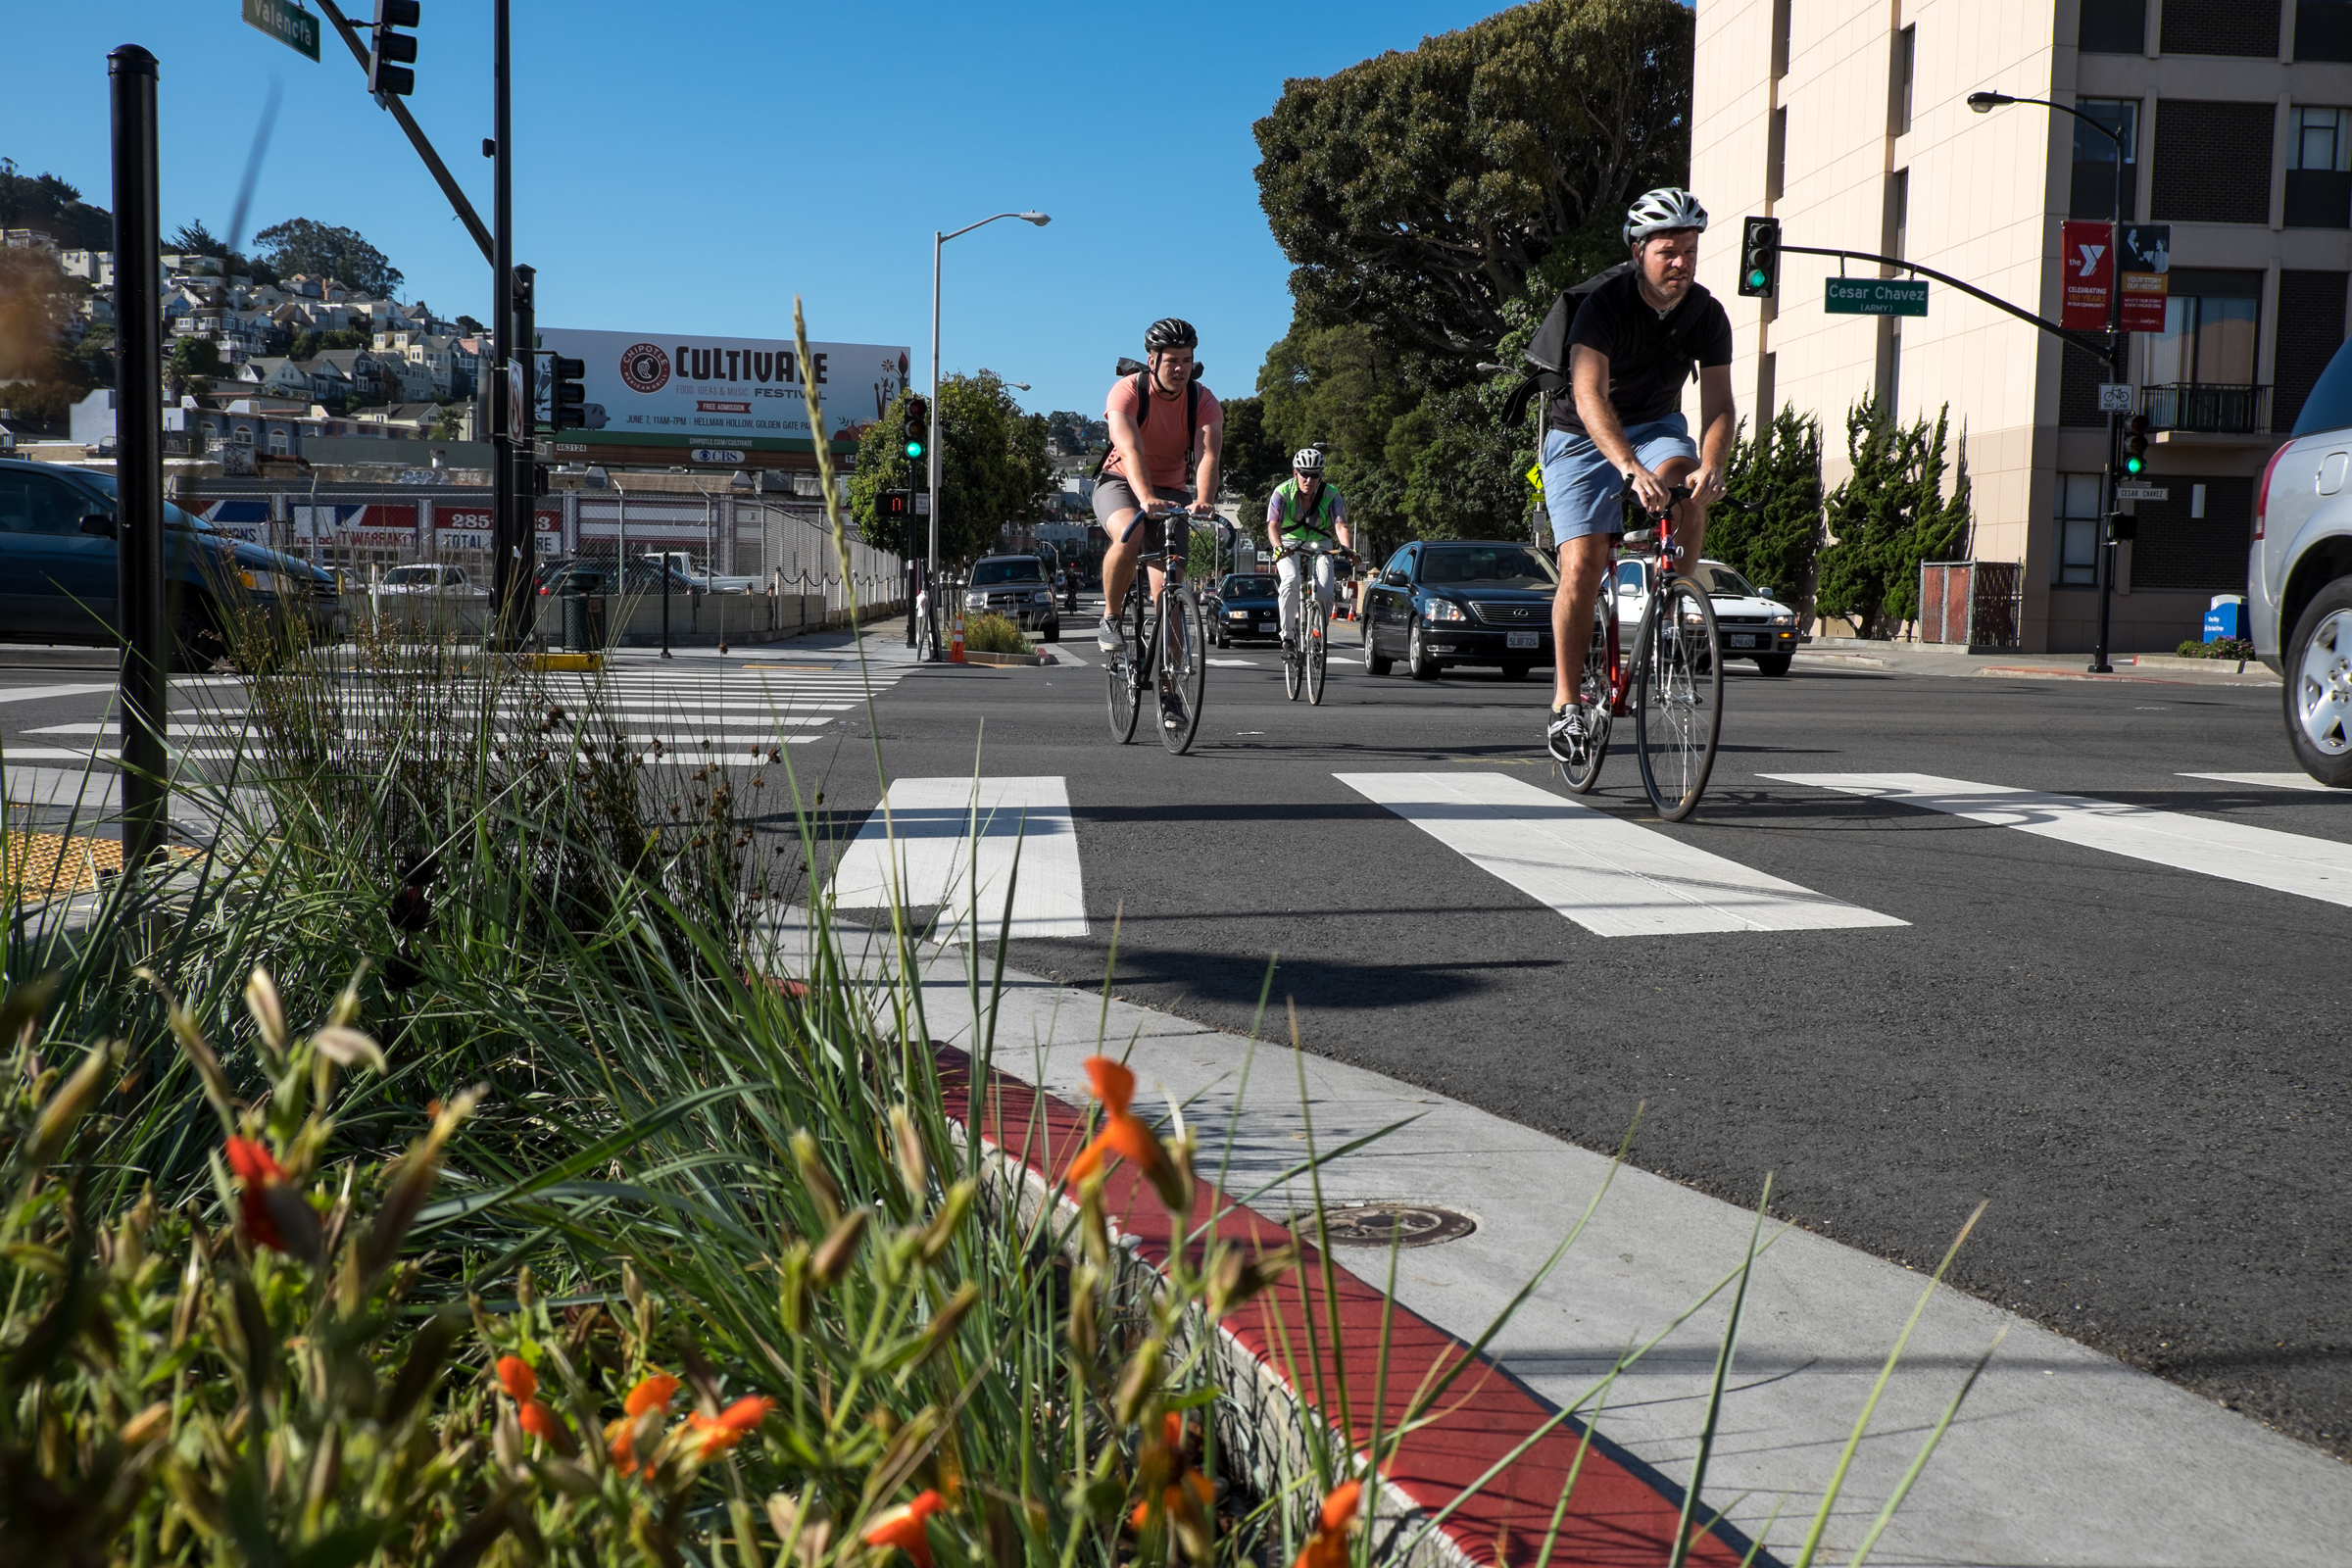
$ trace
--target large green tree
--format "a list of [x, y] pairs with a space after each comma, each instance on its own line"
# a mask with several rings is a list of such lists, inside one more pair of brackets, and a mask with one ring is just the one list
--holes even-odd
[[60, 249], [112, 249], [113, 221], [109, 211], [83, 203], [78, 188], [52, 174], [23, 175], [12, 159], [0, 159], [0, 227], [27, 227], [49, 234]]
[[[1405, 52], [1391, 52], [1324, 77], [1291, 79], [1271, 114], [1256, 123], [1259, 196], [1275, 238], [1294, 265], [1291, 284], [1301, 326], [1361, 323], [1398, 350], [1431, 357], [1436, 380], [1463, 379], [1508, 330], [1503, 307], [1536, 287], [1574, 280], [1550, 274], [1613, 254], [1595, 238], [1613, 230], [1625, 206], [1642, 190], [1687, 177], [1692, 12], [1675, 0], [1535, 0]], [[1570, 268], [1544, 268], [1563, 248], [1577, 253]]]
[[[965, 562], [987, 552], [1005, 523], [1037, 519], [1054, 488], [1054, 469], [1046, 449], [1047, 416], [1023, 414], [996, 373], [984, 370], [975, 375], [950, 375], [941, 382], [937, 413], [942, 434], [942, 494], [938, 500], [942, 560]], [[907, 459], [902, 442], [904, 394], [860, 437], [851, 488], [852, 513], [868, 543], [893, 552], [906, 548], [899, 527], [877, 518], [877, 495], [915, 482], [917, 462]]]
[[398, 291], [405, 275], [383, 254], [353, 229], [328, 225], [299, 217], [264, 229], [253, 237], [257, 253], [280, 277], [303, 273], [331, 276], [368, 297], [393, 297]]

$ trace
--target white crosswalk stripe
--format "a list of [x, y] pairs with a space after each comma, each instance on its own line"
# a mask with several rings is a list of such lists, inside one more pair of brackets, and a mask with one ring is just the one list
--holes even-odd
[[974, 913], [983, 941], [1002, 930], [1009, 895], [1010, 935], [1018, 937], [1082, 936], [1089, 934], [1079, 853], [1065, 780], [1060, 776], [904, 778], [895, 781], [834, 868], [833, 893], [837, 906], [850, 908], [939, 906], [941, 939], [956, 940]]
[[1899, 803], [2096, 850], [2342, 906], [2352, 906], [2352, 845], [2232, 822], [2082, 797], [1911, 773], [1829, 773], [1825, 774], [1763, 774], [1765, 778]]
[[1335, 773], [1338, 780], [1407, 820], [1477, 865], [1587, 930], [1603, 937], [1905, 926], [1908, 922], [1818, 894], [1504, 774], [1473, 773]]
[[2245, 785], [2262, 788], [2277, 788], [2330, 794], [2342, 799], [2352, 800], [2352, 791], [2334, 790], [2304, 772], [2181, 772], [2176, 776]]

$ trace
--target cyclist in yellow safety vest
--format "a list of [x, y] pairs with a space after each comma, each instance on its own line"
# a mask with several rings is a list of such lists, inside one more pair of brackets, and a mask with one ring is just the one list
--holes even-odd
[[1283, 648], [1294, 649], [1298, 619], [1302, 557], [1312, 557], [1315, 597], [1327, 614], [1334, 598], [1334, 567], [1329, 552], [1334, 548], [1352, 549], [1344, 499], [1323, 477], [1324, 454], [1312, 447], [1299, 450], [1293, 459], [1293, 476], [1272, 492], [1267, 511], [1268, 537], [1276, 554], [1292, 549], [1298, 553], [1280, 557], [1277, 565], [1280, 623]]

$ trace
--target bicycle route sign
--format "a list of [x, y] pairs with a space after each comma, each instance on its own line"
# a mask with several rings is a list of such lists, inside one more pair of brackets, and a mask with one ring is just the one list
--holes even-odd
[[1849, 315], [1925, 317], [1928, 313], [1928, 281], [1923, 279], [1856, 278], [1832, 276], [1826, 279], [1825, 314]]

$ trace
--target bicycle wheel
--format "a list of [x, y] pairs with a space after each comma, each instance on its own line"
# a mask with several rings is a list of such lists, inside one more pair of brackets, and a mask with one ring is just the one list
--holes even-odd
[[1589, 793], [1596, 782], [1607, 749], [1611, 722], [1612, 673], [1609, 662], [1607, 617], [1613, 613], [1613, 605], [1605, 592], [1596, 604], [1593, 631], [1580, 679], [1579, 693], [1586, 730], [1584, 751], [1576, 761], [1557, 763], [1564, 781], [1573, 793]]
[[1670, 822], [1687, 818], [1702, 796], [1716, 752], [1721, 718], [1721, 660], [1717, 651], [1717, 626], [1708, 597], [1685, 577], [1666, 577], [1652, 598], [1638, 637], [1634, 689], [1638, 754], [1644, 787], [1659, 815]]
[[1188, 585], [1171, 585], [1161, 595], [1161, 666], [1157, 683], [1163, 746], [1174, 755], [1188, 752], [1196, 737], [1203, 704], [1206, 662], [1205, 626], [1198, 599]]
[[1303, 623], [1305, 618], [1302, 612], [1294, 624], [1285, 645], [1281, 650], [1286, 696], [1287, 700], [1296, 701], [1298, 697], [1302, 681]]
[[1125, 745], [1133, 740], [1141, 710], [1141, 681], [1131, 664], [1148, 647], [1143, 638], [1141, 591], [1131, 588], [1129, 601], [1122, 608], [1118, 620], [1126, 636], [1126, 652], [1105, 658], [1109, 723], [1115, 741]]
[[1329, 614], [1319, 601], [1310, 598], [1305, 606], [1304, 626], [1300, 646], [1300, 658], [1305, 666], [1305, 679], [1310, 705], [1320, 705], [1324, 695], [1328, 650]]

